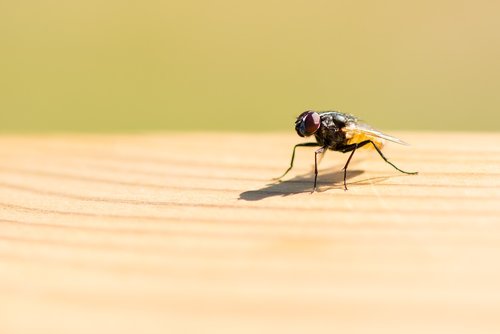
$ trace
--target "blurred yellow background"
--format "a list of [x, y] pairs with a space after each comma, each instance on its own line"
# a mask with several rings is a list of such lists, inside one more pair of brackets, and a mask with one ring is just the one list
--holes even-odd
[[500, 130], [500, 115], [500, 1], [453, 1], [449, 0], [425, 1], [242, 1], [219, 0], [212, 1], [16, 0], [0, 2], [0, 128], [1, 132], [192, 130], [292, 130], [294, 117], [306, 109], [324, 110], [333, 109], [354, 114], [383, 129]]

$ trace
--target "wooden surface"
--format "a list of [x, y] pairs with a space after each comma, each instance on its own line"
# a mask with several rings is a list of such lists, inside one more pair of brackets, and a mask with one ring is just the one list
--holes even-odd
[[9, 333], [387, 333], [500, 333], [500, 134], [430, 133], [395, 133], [413, 146], [388, 145], [383, 152], [400, 168], [420, 171], [418, 176], [402, 175], [383, 162], [373, 151], [355, 153], [349, 175], [349, 192], [342, 189], [340, 169], [348, 156], [328, 151], [320, 168], [320, 193], [311, 194], [313, 149], [304, 148], [297, 152], [297, 166], [282, 184], [269, 180], [281, 174], [289, 163], [292, 145], [301, 141], [294, 134], [199, 134], [4, 136], [0, 137], [0, 334]]

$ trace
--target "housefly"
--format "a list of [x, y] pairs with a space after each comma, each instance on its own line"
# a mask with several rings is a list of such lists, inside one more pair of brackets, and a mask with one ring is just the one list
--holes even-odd
[[294, 146], [289, 168], [285, 172], [279, 179], [283, 178], [292, 168], [294, 162], [296, 147], [321, 147], [315, 151], [315, 175], [313, 188], [313, 192], [317, 189], [318, 166], [318, 155], [322, 156], [327, 150], [337, 151], [344, 153], [351, 152], [343, 168], [344, 174], [344, 189], [347, 190], [346, 177], [347, 179], [347, 168], [356, 150], [366, 145], [374, 148], [384, 161], [399, 171], [406, 174], [418, 174], [418, 172], [408, 172], [399, 168], [388, 160], [381, 151], [382, 147], [384, 146], [385, 140], [404, 145], [409, 145], [398, 138], [383, 133], [362, 122], [352, 115], [334, 111], [317, 112], [315, 111], [305, 111], [298, 116], [295, 122], [295, 130], [300, 137], [304, 137], [315, 136], [316, 142], [310, 142], [298, 144]]

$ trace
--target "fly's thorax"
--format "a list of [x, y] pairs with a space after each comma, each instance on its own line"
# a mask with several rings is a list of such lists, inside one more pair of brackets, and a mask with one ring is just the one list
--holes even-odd
[[334, 150], [339, 146], [342, 146], [345, 142], [345, 135], [337, 125], [331, 118], [327, 117], [326, 119], [322, 119], [321, 126], [315, 134], [316, 139], [319, 145]]

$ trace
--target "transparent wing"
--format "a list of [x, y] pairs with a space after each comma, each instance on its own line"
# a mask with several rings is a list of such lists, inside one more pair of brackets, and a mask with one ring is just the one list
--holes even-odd
[[373, 128], [369, 125], [365, 123], [357, 121], [359, 122], [352, 123], [346, 126], [346, 129], [353, 134], [364, 134], [370, 136], [384, 139], [399, 144], [408, 146], [409, 144], [400, 139], [390, 135], [384, 133], [378, 130]]

